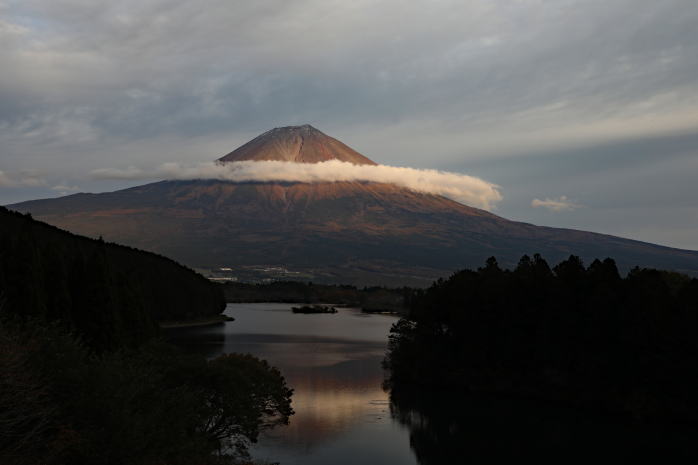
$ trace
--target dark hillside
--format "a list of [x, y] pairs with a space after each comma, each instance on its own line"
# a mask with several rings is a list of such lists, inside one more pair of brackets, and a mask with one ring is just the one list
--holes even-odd
[[513, 271], [501, 269], [493, 258], [476, 271], [464, 270], [436, 283], [414, 301], [408, 317], [401, 320], [393, 329], [386, 365], [391, 371], [391, 383], [396, 391], [408, 388], [449, 389], [535, 398], [646, 419], [698, 423], [698, 373], [695, 366], [698, 353], [698, 279], [664, 271], [636, 268], [622, 278], [613, 259], [595, 260], [586, 268], [578, 257], [572, 256], [551, 269], [540, 256], [523, 258]]
[[0, 303], [3, 314], [62, 321], [78, 331], [90, 345], [98, 349], [110, 348], [123, 344], [138, 343], [157, 333], [157, 320], [181, 320], [217, 315], [224, 307], [223, 295], [219, 288], [191, 270], [159, 255], [111, 243], [79, 236], [35, 220], [28, 216], [0, 208]]
[[260, 431], [289, 422], [291, 392], [279, 371], [251, 355], [226, 354], [211, 360], [184, 353], [156, 338], [159, 319], [189, 319], [217, 315], [225, 306], [220, 288], [191, 270], [165, 257], [67, 233], [26, 216], [0, 208], [0, 465], [118, 465], [185, 464], [218, 465], [240, 462], [232, 458], [248, 457], [248, 445], [255, 442]]

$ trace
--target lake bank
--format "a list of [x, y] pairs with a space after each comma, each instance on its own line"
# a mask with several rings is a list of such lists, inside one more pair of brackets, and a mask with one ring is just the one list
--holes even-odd
[[259, 303], [332, 304], [338, 307], [354, 307], [361, 308], [368, 312], [400, 314], [406, 313], [413, 295], [417, 290], [410, 288], [386, 288], [382, 287], [360, 288], [348, 285], [329, 285], [288, 281], [279, 281], [269, 283], [257, 284], [230, 282], [219, 284], [223, 290], [226, 303]]
[[164, 321], [158, 322], [159, 328], [164, 329], [184, 328], [206, 326], [214, 325], [230, 321], [234, 321], [234, 318], [222, 314], [211, 317], [201, 318], [192, 320]]

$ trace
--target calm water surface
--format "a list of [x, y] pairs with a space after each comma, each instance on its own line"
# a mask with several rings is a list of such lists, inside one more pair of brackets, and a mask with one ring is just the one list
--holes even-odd
[[391, 417], [388, 396], [382, 389], [383, 373], [380, 363], [385, 353], [389, 329], [396, 320], [393, 316], [363, 314], [357, 309], [340, 309], [337, 314], [306, 315], [291, 313], [291, 304], [264, 303], [260, 304], [229, 304], [224, 313], [237, 319], [222, 325], [182, 330], [177, 337], [186, 339], [187, 347], [209, 356], [233, 352], [249, 353], [267, 360], [282, 371], [289, 386], [294, 389], [293, 406], [296, 413], [292, 416], [290, 425], [276, 428], [265, 434], [251, 451], [255, 459], [288, 465], [341, 464], [417, 464], [416, 460], [409, 446], [409, 430]]
[[234, 322], [209, 327], [180, 329], [172, 335], [189, 348], [210, 357], [229, 352], [251, 353], [279, 367], [294, 391], [293, 406], [296, 412], [288, 426], [276, 428], [262, 437], [251, 453], [258, 461], [279, 462], [283, 465], [402, 464], [438, 465], [459, 463], [478, 464], [508, 464], [531, 460], [541, 463], [587, 464], [592, 463], [698, 463], [698, 430], [691, 428], [645, 425], [537, 402], [460, 394], [454, 397], [440, 393], [400, 396], [390, 406], [388, 394], [382, 390], [383, 373], [380, 364], [385, 352], [389, 329], [396, 318], [383, 315], [366, 315], [355, 309], [340, 309], [338, 314], [305, 315], [292, 313], [290, 304], [229, 304], [225, 313], [236, 318]]

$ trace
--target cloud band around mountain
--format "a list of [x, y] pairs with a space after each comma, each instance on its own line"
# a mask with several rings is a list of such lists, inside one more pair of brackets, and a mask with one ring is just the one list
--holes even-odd
[[146, 171], [133, 167], [122, 170], [116, 169], [99, 169], [92, 172], [92, 176], [99, 179], [147, 179], [164, 178], [171, 180], [211, 179], [238, 182], [297, 182], [310, 183], [351, 181], [389, 183], [404, 187], [420, 192], [441, 195], [471, 206], [491, 210], [502, 198], [497, 185], [469, 175], [428, 169], [419, 169], [381, 165], [358, 165], [337, 160], [331, 160], [318, 163], [298, 163], [282, 161], [243, 161], [223, 163], [215, 162], [202, 163], [191, 166], [185, 166], [178, 163], [166, 163], [151, 171]]

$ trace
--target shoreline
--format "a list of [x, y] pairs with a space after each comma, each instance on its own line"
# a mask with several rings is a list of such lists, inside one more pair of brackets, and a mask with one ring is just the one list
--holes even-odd
[[408, 313], [408, 308], [375, 308], [362, 306], [361, 303], [356, 302], [344, 303], [329, 303], [322, 301], [312, 301], [297, 299], [290, 299], [286, 300], [280, 299], [263, 299], [245, 300], [241, 299], [237, 300], [226, 300], [226, 304], [250, 304], [273, 303], [279, 303], [283, 304], [308, 306], [317, 305], [328, 305], [338, 309], [347, 308], [357, 309], [366, 314], [387, 315], [402, 317]]
[[193, 320], [169, 321], [161, 321], [157, 323], [161, 329], [168, 329], [181, 328], [205, 326], [218, 324], [234, 320], [234, 318], [221, 314], [213, 317], [202, 318]]

